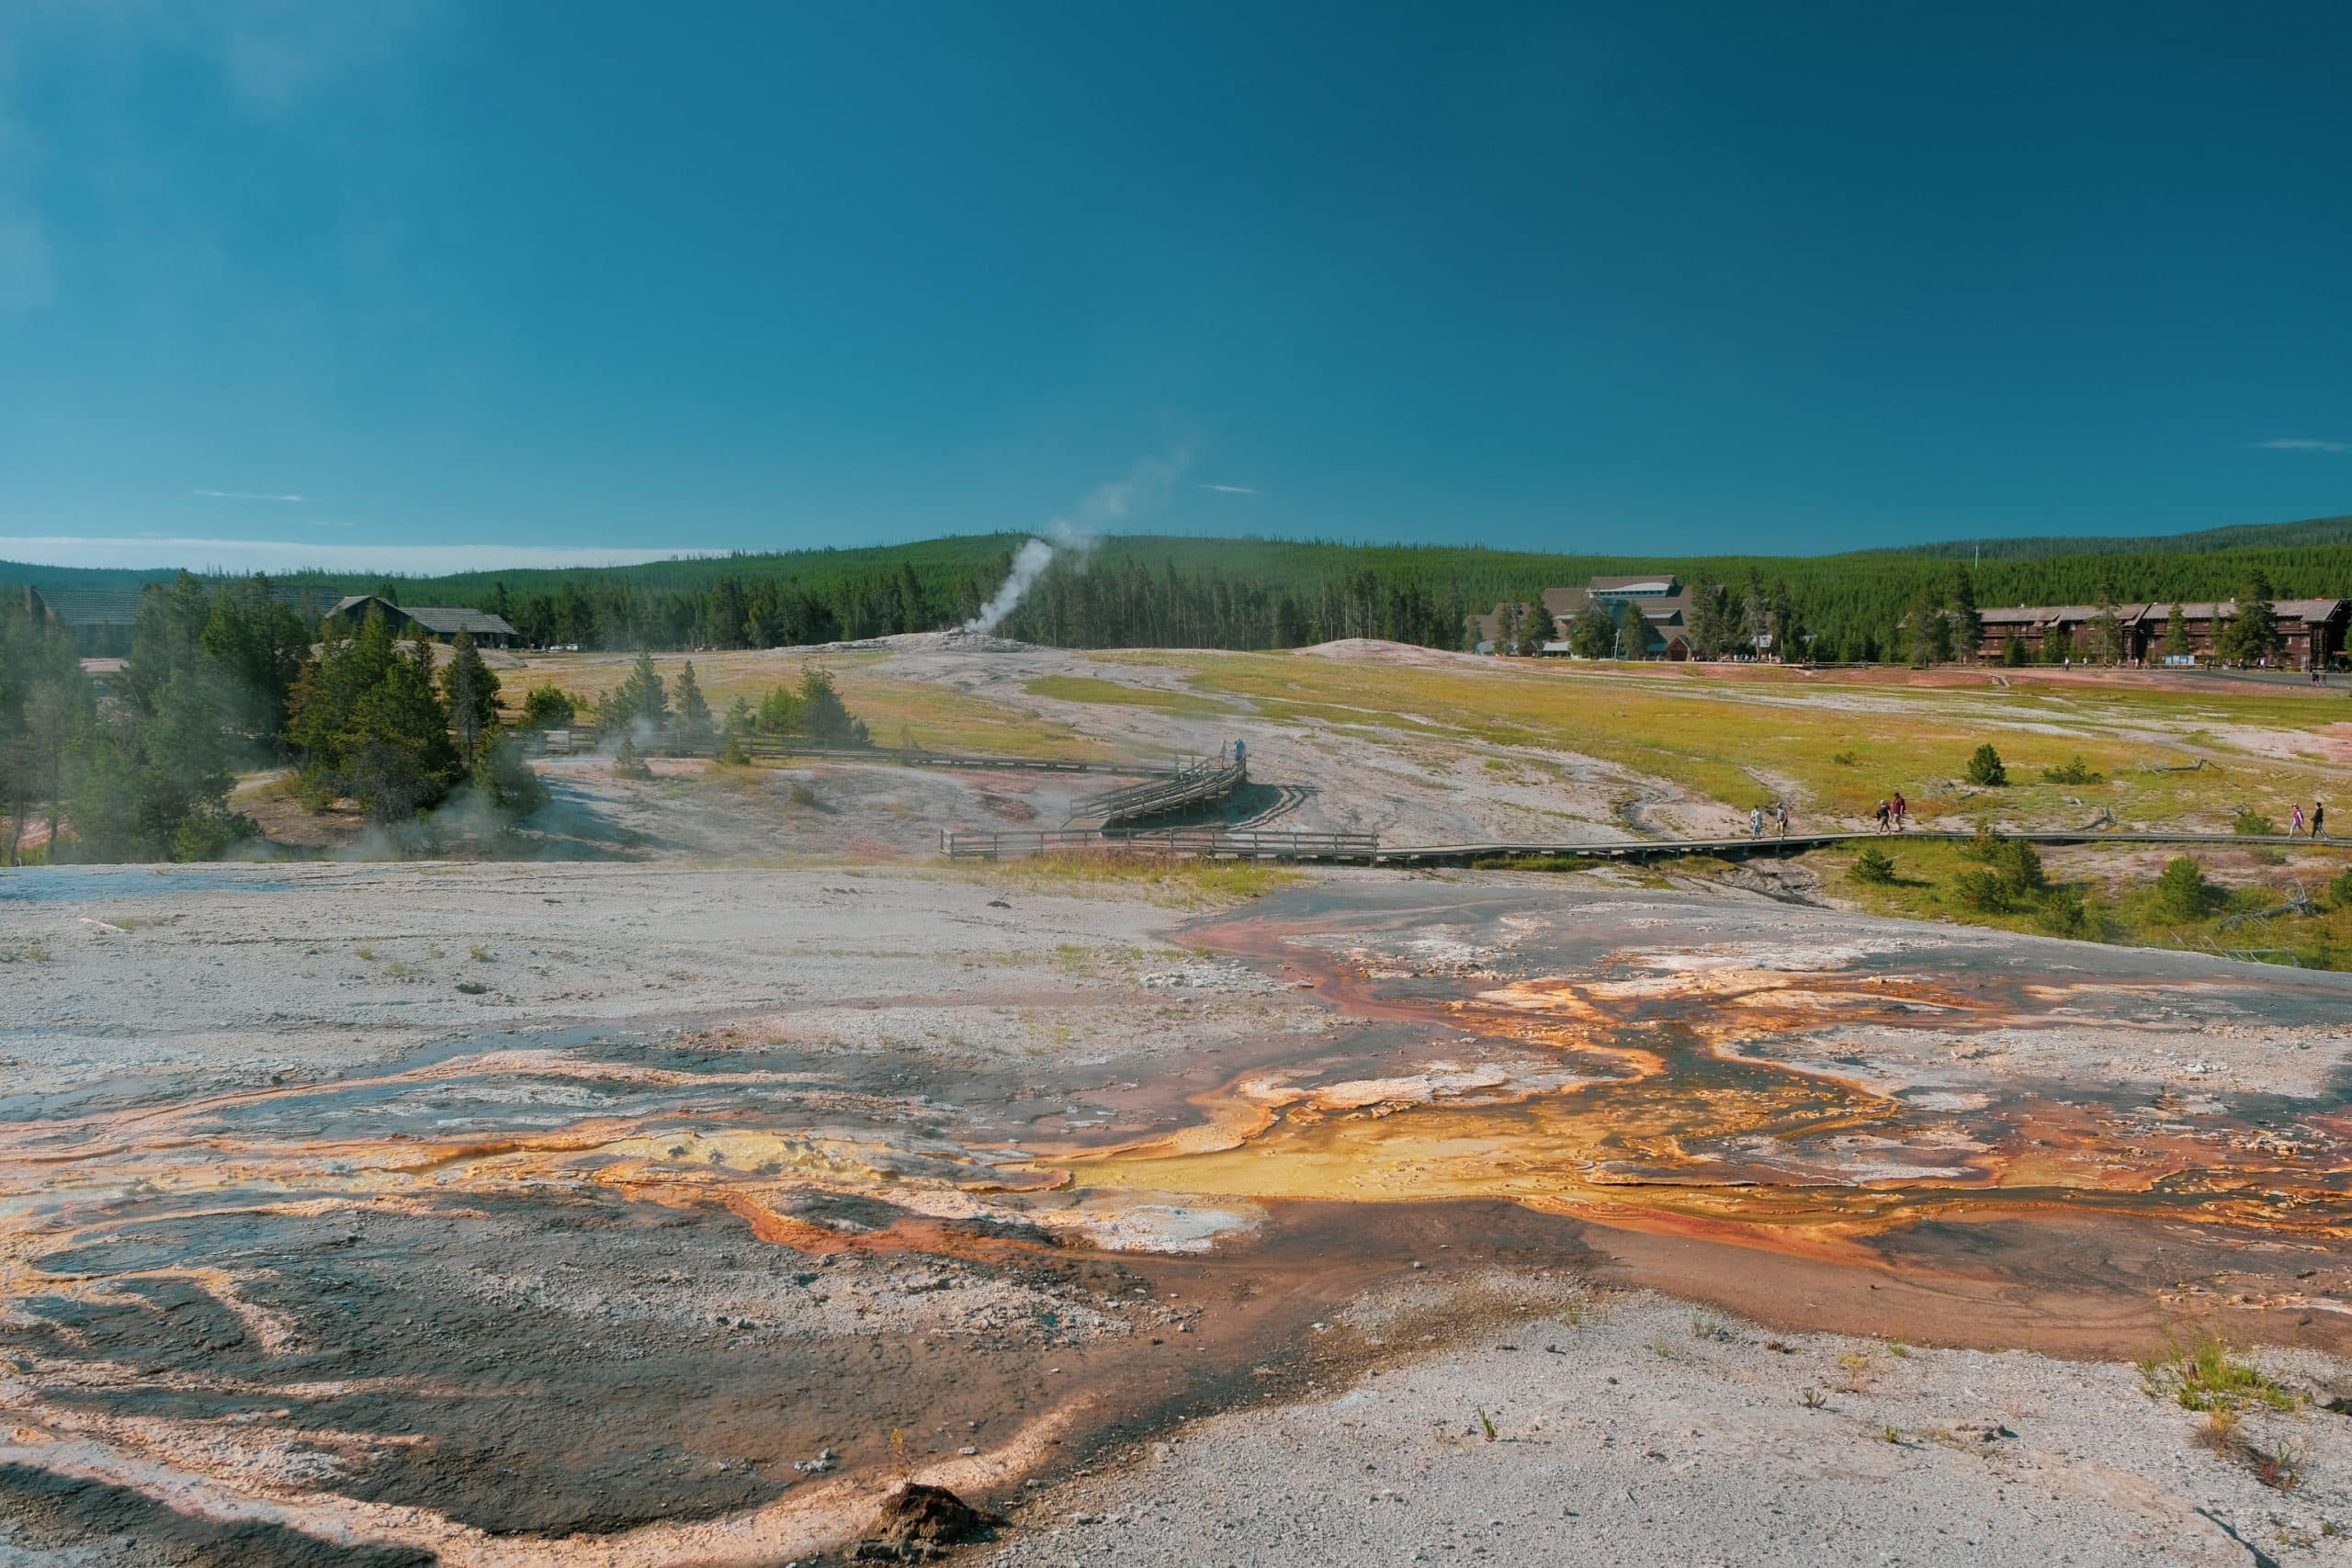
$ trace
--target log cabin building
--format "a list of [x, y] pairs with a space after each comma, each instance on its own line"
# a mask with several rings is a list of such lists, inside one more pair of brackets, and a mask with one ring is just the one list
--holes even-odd
[[[1998, 659], [2014, 635], [2040, 660], [2052, 634], [2059, 635], [2075, 658], [2088, 660], [2097, 655], [2098, 605], [2073, 604], [1986, 608], [1980, 611], [1979, 658]], [[2278, 662], [2281, 668], [2309, 668], [2314, 659], [2324, 664], [2343, 651], [2352, 602], [2340, 599], [2282, 599], [2272, 602], [2284, 648]], [[2165, 603], [2146, 603], [2112, 605], [2123, 637], [2123, 658], [2130, 662], [2162, 662], [2172, 606]], [[2201, 663], [2213, 660], [2217, 638], [2235, 613], [2235, 602], [2184, 602], [2181, 606], [2193, 657]]]

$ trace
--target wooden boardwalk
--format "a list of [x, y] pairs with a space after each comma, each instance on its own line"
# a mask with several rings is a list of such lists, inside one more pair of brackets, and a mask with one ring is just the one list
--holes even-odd
[[1170, 814], [1225, 799], [1248, 780], [1244, 761], [1202, 761], [1162, 777], [1076, 801], [1066, 829], [1116, 830], [1123, 824]]
[[[1640, 861], [1692, 856], [1729, 859], [1788, 855], [1864, 841], [1969, 841], [1974, 830], [1917, 829], [1881, 833], [1874, 829], [1779, 836], [1593, 841], [1489, 841], [1421, 845], [1383, 845], [1375, 835], [1207, 829], [1127, 830], [1075, 828], [1022, 832], [942, 832], [941, 852], [952, 859], [1005, 859], [1055, 852], [1116, 852], [1220, 859], [1245, 859], [1398, 866], [1469, 864], [1476, 862], [1520, 860]], [[2021, 830], [2001, 836], [2036, 844], [2213, 847], [2310, 845], [2310, 838], [2283, 835], [2088, 829], [2081, 830]], [[2325, 845], [2343, 841], [2332, 837], [2316, 840]]]

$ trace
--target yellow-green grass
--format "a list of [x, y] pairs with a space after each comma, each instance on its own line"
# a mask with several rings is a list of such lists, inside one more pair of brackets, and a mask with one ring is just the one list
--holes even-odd
[[[831, 672], [850, 711], [865, 723], [877, 745], [910, 744], [938, 750], [978, 752], [1048, 760], [1105, 760], [1111, 749], [1066, 725], [1021, 709], [931, 682], [889, 674], [876, 654], [778, 656], [762, 652], [721, 652], [695, 656], [656, 656], [655, 666], [673, 693], [684, 664], [694, 663], [696, 679], [715, 714], [721, 716], [739, 695], [755, 705], [777, 687], [797, 688], [804, 669], [813, 664]], [[579, 702], [591, 718], [595, 699], [616, 686], [628, 671], [631, 658], [613, 655], [533, 656], [523, 669], [505, 671], [502, 676], [511, 705], [532, 685], [553, 684]]]
[[1212, 716], [1233, 712], [1231, 705], [1195, 694], [1128, 684], [1086, 676], [1050, 675], [1034, 678], [1024, 682], [1023, 689], [1032, 695], [1064, 701], [1149, 707], [1193, 716]]
[[[1739, 809], [1771, 797], [1783, 779], [1797, 790], [1799, 808], [1850, 819], [1866, 816], [1879, 798], [1901, 789], [1920, 820], [1967, 821], [1986, 814], [2018, 826], [2077, 826], [2104, 805], [2127, 820], [2149, 825], [2232, 816], [2241, 801], [2278, 815], [2346, 775], [2308, 760], [2257, 756], [2233, 748], [2217, 729], [2278, 731], [2352, 719], [2346, 699], [2129, 691], [2120, 686], [2011, 693], [1993, 688], [1901, 688], [1871, 684], [1631, 677], [1554, 663], [1488, 671], [1337, 660], [1294, 655], [1190, 655], [1196, 690], [1255, 700], [1261, 713], [1430, 733], [1448, 730], [1477, 744], [1576, 751], [1662, 778]], [[1974, 748], [1989, 739], [2003, 755], [2012, 784], [1970, 796], [1955, 787]], [[2104, 779], [2098, 784], [2045, 784], [2040, 775], [2079, 756]], [[2209, 765], [2199, 773], [2149, 773], [2145, 761], [2187, 761], [2201, 755]], [[2199, 743], [2169, 744], [2202, 730]]]
[[1071, 853], [980, 864], [968, 868], [971, 874], [995, 885], [1044, 893], [1083, 893], [1114, 890], [1138, 895], [1153, 902], [1182, 908], [1221, 908], [1243, 903], [1301, 880], [1301, 872], [1257, 862], [1217, 861], [1110, 853]]
[[[2050, 880], [2082, 893], [2098, 940], [2115, 943], [2216, 953], [2258, 953], [2285, 962], [2287, 953], [2309, 968], [2352, 969], [2352, 907], [2336, 906], [2327, 889], [2352, 861], [2352, 854], [2331, 847], [2281, 855], [2276, 871], [2224, 890], [2211, 912], [2196, 919], [2177, 919], [2157, 907], [2154, 874], [2172, 853], [2119, 847], [2074, 852], [2066, 867], [2050, 864]], [[1875, 914], [2050, 935], [2031, 907], [1993, 911], [1973, 908], [1960, 896], [1955, 881], [1962, 873], [1984, 869], [1962, 843], [1889, 834], [1866, 840], [1894, 860], [1897, 880], [1891, 884], [1859, 883], [1848, 874], [1864, 845], [1815, 852], [1803, 857], [1832, 894]], [[2312, 894], [2317, 912], [2222, 923], [2228, 917], [2277, 908], [2290, 901], [2293, 886]], [[2201, 859], [2220, 859], [2224, 852], [2217, 850]]]

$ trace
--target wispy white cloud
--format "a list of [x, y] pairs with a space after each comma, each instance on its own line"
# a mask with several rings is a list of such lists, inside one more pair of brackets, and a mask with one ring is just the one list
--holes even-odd
[[290, 503], [302, 503], [308, 499], [301, 494], [287, 493], [232, 491], [209, 489], [197, 489], [190, 493], [201, 498], [244, 502], [259, 502]]
[[0, 560], [54, 566], [219, 569], [235, 571], [361, 570], [418, 574], [572, 566], [614, 566], [718, 553], [677, 547], [604, 548], [474, 544], [445, 545], [371, 545], [294, 541], [163, 536], [0, 536]]
[[2312, 451], [2334, 453], [2352, 453], [2352, 442], [2305, 438], [2277, 438], [2251, 444], [2255, 448], [2271, 450]]
[[1255, 496], [1261, 493], [1256, 488], [1219, 483], [1201, 483], [1199, 488], [1205, 491], [1227, 494]]

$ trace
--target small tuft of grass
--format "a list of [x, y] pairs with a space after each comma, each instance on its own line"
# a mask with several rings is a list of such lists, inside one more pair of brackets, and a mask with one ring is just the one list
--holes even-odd
[[36, 942], [15, 948], [0, 948], [0, 964], [11, 964], [22, 962], [47, 963], [52, 960], [51, 951], [46, 944]]
[[2225, 1341], [2211, 1332], [2201, 1332], [2185, 1344], [2168, 1338], [2165, 1352], [2138, 1362], [2144, 1390], [2153, 1397], [2171, 1399], [2184, 1409], [2199, 1412], [2240, 1408], [2256, 1403], [2281, 1412], [2296, 1408], [2298, 1396], [2250, 1361], [2235, 1359]]
[[2311, 1451], [2308, 1439], [2286, 1438], [2268, 1450], [2255, 1450], [2248, 1456], [2248, 1463], [2256, 1480], [2265, 1485], [2279, 1491], [2292, 1491], [2301, 1487], [2306, 1476]]
[[1473, 1405], [1483, 1432], [1484, 1440], [1490, 1443], [1498, 1440], [1498, 1430], [1491, 1419], [1482, 1407]]
[[1693, 1314], [1690, 1323], [1690, 1332], [1696, 1339], [1727, 1344], [1736, 1338], [1734, 1331], [1722, 1321], [1708, 1314]]
[[1804, 1408], [1815, 1410], [1826, 1408], [1828, 1402], [1826, 1393], [1816, 1387], [1807, 1387], [1801, 1393], [1801, 1403]]
[[2199, 1426], [2198, 1436], [2203, 1445], [2217, 1453], [2229, 1454], [2235, 1448], [2242, 1421], [2242, 1413], [2234, 1406], [2220, 1406], [2208, 1411]]
[[469, 956], [474, 962], [484, 963], [491, 962], [493, 956], [491, 951], [484, 946], [475, 945], [469, 948]]
[[376, 959], [377, 954], [372, 945], [364, 944], [355, 949], [355, 955], [361, 960], [367, 962], [372, 962]]

